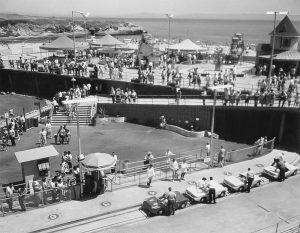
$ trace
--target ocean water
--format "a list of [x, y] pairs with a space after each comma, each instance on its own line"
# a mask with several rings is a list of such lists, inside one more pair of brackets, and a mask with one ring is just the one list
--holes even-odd
[[[273, 29], [273, 24], [272, 20], [259, 20], [253, 19], [253, 20], [213, 19], [177, 19], [175, 18], [171, 20], [171, 39], [180, 39], [182, 40], [188, 38], [194, 41], [206, 41], [223, 44], [231, 42], [231, 38], [235, 32], [239, 32], [243, 34], [246, 43], [268, 43], [270, 39], [269, 34]], [[142, 27], [154, 36], [158, 38], [168, 38], [168, 18], [164, 19], [126, 19], [126, 20]], [[300, 21], [293, 21], [295, 27], [300, 31]]]

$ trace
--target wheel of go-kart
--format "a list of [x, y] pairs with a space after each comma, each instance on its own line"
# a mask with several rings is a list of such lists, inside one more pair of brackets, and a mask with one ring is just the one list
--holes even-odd
[[180, 207], [182, 209], [184, 209], [187, 205], [187, 203], [185, 202], [181, 204]]
[[221, 198], [225, 196], [226, 195], [226, 191], [222, 191], [220, 195], [218, 196]]
[[243, 192], [244, 191], [244, 187], [242, 185], [238, 190], [239, 192]]
[[206, 203], [207, 199], [206, 197], [202, 197], [200, 200], [201, 203]]
[[261, 185], [261, 181], [259, 181], [258, 183], [257, 181], [256, 187], [259, 187]]
[[298, 169], [296, 169], [293, 173], [292, 175], [294, 176], [295, 175], [298, 173]]
[[158, 215], [163, 215], [163, 210], [159, 210], [158, 213]]

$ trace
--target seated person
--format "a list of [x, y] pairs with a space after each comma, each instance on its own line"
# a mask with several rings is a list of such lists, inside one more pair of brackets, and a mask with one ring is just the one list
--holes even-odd
[[71, 134], [69, 128], [68, 130], [66, 125], [65, 124], [63, 128], [65, 131], [65, 138], [67, 142], [68, 143], [69, 143], [71, 136]]

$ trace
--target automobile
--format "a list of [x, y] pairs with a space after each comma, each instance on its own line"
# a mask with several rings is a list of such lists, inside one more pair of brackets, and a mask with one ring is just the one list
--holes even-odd
[[[263, 169], [263, 174], [270, 178], [275, 180], [279, 178], [279, 169], [278, 169], [274, 166], [268, 166]], [[295, 175], [300, 171], [300, 168], [291, 164], [287, 162], [285, 162], [285, 166], [287, 170], [285, 173], [285, 176], [286, 178], [290, 176]]]
[[[247, 189], [247, 172], [243, 172], [245, 173], [240, 173], [238, 177], [234, 176], [229, 176], [224, 179], [223, 183], [230, 191], [237, 192], [241, 192]], [[263, 180], [260, 176], [256, 175], [254, 175], [254, 178], [251, 188], [260, 186], [263, 181]]]
[[[198, 186], [196, 182], [196, 185], [193, 185], [187, 188], [186, 189], [185, 194], [186, 194], [188, 198], [190, 198], [192, 202], [204, 203], [208, 201], [209, 200], [208, 191], [204, 189], [199, 185]], [[222, 185], [218, 183], [217, 182], [215, 186], [216, 192], [216, 198], [220, 198], [226, 196], [228, 193], [228, 189]]]
[[[165, 194], [160, 197], [153, 196], [146, 199], [144, 201], [141, 207], [142, 210], [149, 216], [153, 216], [166, 214], [167, 206], [167, 199], [165, 198]], [[179, 209], [183, 209], [188, 206], [190, 205], [189, 199], [182, 194], [178, 191], [175, 191], [176, 197], [175, 210]]]

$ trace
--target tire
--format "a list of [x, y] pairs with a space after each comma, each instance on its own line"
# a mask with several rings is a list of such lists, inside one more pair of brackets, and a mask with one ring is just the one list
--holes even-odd
[[202, 197], [200, 200], [200, 203], [206, 203], [207, 202], [207, 198], [206, 197]]
[[158, 213], [158, 215], [163, 215], [163, 210], [159, 210]]
[[224, 192], [223, 190], [219, 196], [221, 198], [225, 196], [226, 194], [225, 190]]
[[244, 191], [244, 187], [242, 185], [238, 190], [239, 192], [243, 192]]
[[183, 202], [180, 206], [180, 209], [182, 209], [186, 208], [187, 204], [185, 201], [184, 204]]
[[292, 175], [294, 176], [297, 175], [298, 171], [297, 168], [293, 173]]
[[260, 181], [254, 186], [258, 187], [261, 186], [261, 181]]

